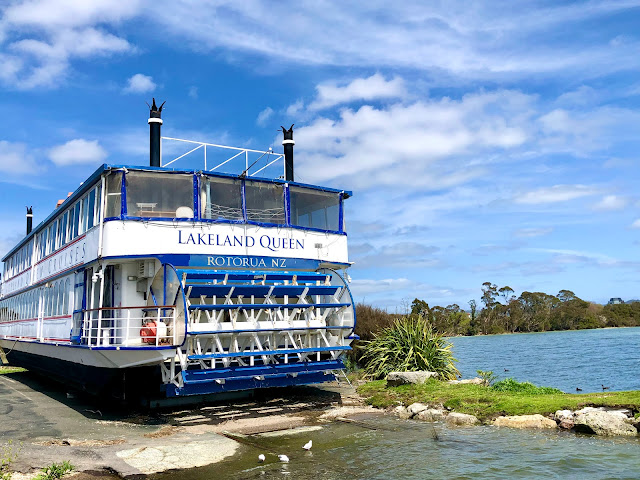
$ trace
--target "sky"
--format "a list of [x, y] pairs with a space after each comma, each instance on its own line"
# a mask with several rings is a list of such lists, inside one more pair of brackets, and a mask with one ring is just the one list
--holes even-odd
[[640, 1], [412, 1], [232, 1], [6, 0], [0, 5], [0, 250], [6, 253], [24, 234], [26, 205], [34, 205], [35, 225], [102, 163], [148, 165], [148, 102], [154, 97], [165, 102], [163, 135], [255, 149], [281, 151], [279, 127], [294, 124], [296, 180], [354, 191], [346, 205], [353, 295], [359, 301], [400, 312], [416, 297], [443, 306], [455, 303], [467, 309], [469, 299], [480, 299], [482, 282], [511, 286], [515, 292], [572, 290], [581, 298], [602, 303], [611, 297], [640, 298], [640, 172]]

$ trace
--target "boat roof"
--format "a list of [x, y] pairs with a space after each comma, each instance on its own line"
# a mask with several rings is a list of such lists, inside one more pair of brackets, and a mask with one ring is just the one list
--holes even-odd
[[263, 177], [243, 176], [199, 170], [191, 170], [134, 165], [103, 164], [94, 171], [72, 194], [68, 196], [60, 206], [56, 208], [27, 235], [12, 248], [2, 259], [3, 262], [17, 251], [47, 225], [54, 218], [63, 213], [66, 207], [74, 202], [92, 188], [104, 173], [113, 170], [156, 172], [160, 172], [180, 174], [199, 174], [207, 176], [235, 179], [243, 178], [244, 180], [267, 182], [282, 185], [287, 184], [300, 187], [313, 189], [326, 192], [342, 193], [346, 199], [352, 196], [352, 191], [343, 190], [291, 181]]

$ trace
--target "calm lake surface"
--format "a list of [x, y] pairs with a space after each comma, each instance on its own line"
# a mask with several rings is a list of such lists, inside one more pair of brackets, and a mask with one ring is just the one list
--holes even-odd
[[602, 385], [607, 386], [612, 390], [640, 390], [640, 327], [621, 328], [501, 335], [449, 338], [453, 345], [454, 356], [459, 360], [458, 367], [463, 377], [468, 378], [476, 376], [476, 370], [492, 370], [499, 378], [512, 377], [520, 381], [529, 381], [537, 385], [556, 387], [568, 393], [575, 393], [577, 387], [586, 392], [602, 391]]
[[[331, 423], [313, 431], [299, 432], [291, 431], [283, 435], [254, 435], [230, 458], [218, 464], [193, 470], [155, 475], [156, 480], [277, 479], [314, 480], [356, 480], [491, 479], [640, 479], [640, 437], [609, 438], [582, 435], [561, 431], [526, 431], [488, 426], [465, 428], [449, 428], [442, 424], [399, 420], [392, 416], [369, 416], [361, 419], [362, 425]], [[511, 376], [519, 380], [553, 386], [569, 392], [579, 386], [585, 391], [601, 391], [601, 383], [615, 390], [640, 389], [640, 328], [615, 329], [453, 338], [454, 350], [464, 377], [474, 377], [477, 369], [493, 370], [502, 377]], [[277, 460], [276, 454], [287, 454], [291, 461], [285, 465]], [[310, 453], [301, 448], [310, 438], [314, 443]], [[267, 456], [266, 463], [258, 463], [257, 458], [261, 452]]]
[[[563, 432], [522, 431], [488, 426], [465, 428], [448, 428], [441, 424], [398, 420], [391, 416], [378, 416], [361, 420], [378, 429], [374, 430], [348, 424], [332, 423], [315, 431], [275, 437], [255, 435], [250, 437], [251, 446], [242, 446], [233, 457], [218, 464], [184, 472], [168, 473], [152, 477], [158, 480], [206, 480], [229, 479], [249, 480], [266, 479], [325, 480], [357, 480], [492, 479], [636, 479], [640, 477], [640, 440], [592, 437]], [[280, 463], [275, 455], [283, 453], [289, 456], [290, 462], [286, 464]], [[306, 452], [300, 447], [310, 439], [314, 440], [311, 452]], [[261, 452], [267, 456], [266, 463], [258, 463], [257, 457]]]

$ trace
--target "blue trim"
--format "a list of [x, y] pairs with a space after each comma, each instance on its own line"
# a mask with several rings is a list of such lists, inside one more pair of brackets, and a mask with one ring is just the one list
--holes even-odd
[[194, 215], [193, 219], [200, 220], [201, 214], [199, 204], [200, 204], [199, 197], [200, 197], [199, 193], [200, 189], [199, 182], [199, 174], [193, 174], [193, 197], [194, 211]]
[[124, 219], [127, 215], [128, 211], [126, 199], [127, 194], [126, 191], [127, 191], [126, 184], [126, 174], [123, 170], [122, 174], [121, 183], [121, 207], [120, 218]]
[[255, 329], [218, 330], [208, 331], [191, 331], [187, 332], [187, 335], [195, 336], [204, 335], [232, 334], [247, 333], [275, 332], [292, 331], [302, 331], [325, 330], [347, 330], [353, 328], [350, 326], [319, 326], [315, 327], [303, 327], [277, 328]]
[[339, 206], [339, 232], [343, 234], [345, 234], [344, 227], [344, 195], [342, 194], [340, 195]]
[[246, 185], [245, 181], [241, 181], [241, 201], [242, 205], [243, 223], [248, 223], [247, 216], [246, 195]]
[[334, 370], [339, 370], [345, 368], [341, 359], [322, 361], [310, 362], [294, 362], [285, 364], [250, 366], [219, 368], [208, 370], [188, 370], [182, 372], [185, 383], [195, 383], [210, 382], [216, 379], [249, 378], [258, 375], [290, 374], [295, 373]]
[[283, 193], [284, 197], [285, 219], [285, 223], [288, 227], [292, 227], [291, 223], [290, 200], [290, 195], [289, 184], [285, 184], [284, 186]]
[[353, 304], [347, 303], [328, 303], [306, 304], [301, 304], [193, 304], [189, 306], [189, 311], [198, 310], [210, 310], [214, 311], [219, 310], [237, 310], [241, 309], [246, 310], [267, 310], [271, 309], [275, 310], [286, 309], [297, 309], [304, 310], [312, 308], [339, 308], [351, 306]]
[[138, 347], [126, 346], [99, 346], [82, 344], [78, 345], [68, 343], [56, 342], [42, 342], [35, 340], [22, 340], [10, 338], [0, 338], [2, 340], [12, 342], [16, 342], [45, 345], [58, 347], [75, 348], [79, 348], [91, 350], [164, 350], [175, 349], [177, 346], [147, 346], [149, 347], [142, 346]]
[[186, 356], [190, 360], [195, 360], [218, 359], [242, 357], [257, 357], [267, 355], [293, 355], [303, 353], [316, 353], [352, 350], [350, 346], [336, 346], [334, 347], [326, 347], [306, 348], [292, 349], [270, 350], [261, 350], [237, 352], [219, 353], [192, 355]]

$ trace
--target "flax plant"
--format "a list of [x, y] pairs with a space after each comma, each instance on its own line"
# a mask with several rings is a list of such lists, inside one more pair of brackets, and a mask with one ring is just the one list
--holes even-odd
[[421, 316], [410, 316], [398, 319], [390, 326], [375, 334], [373, 340], [364, 342], [361, 347], [363, 351], [362, 360], [365, 372], [369, 378], [378, 379], [385, 378], [391, 371], [416, 371], [425, 370], [439, 373], [439, 379], [448, 380], [457, 378], [459, 372], [455, 366], [456, 360], [453, 356], [451, 343], [446, 341], [442, 336], [434, 331], [430, 323]]

